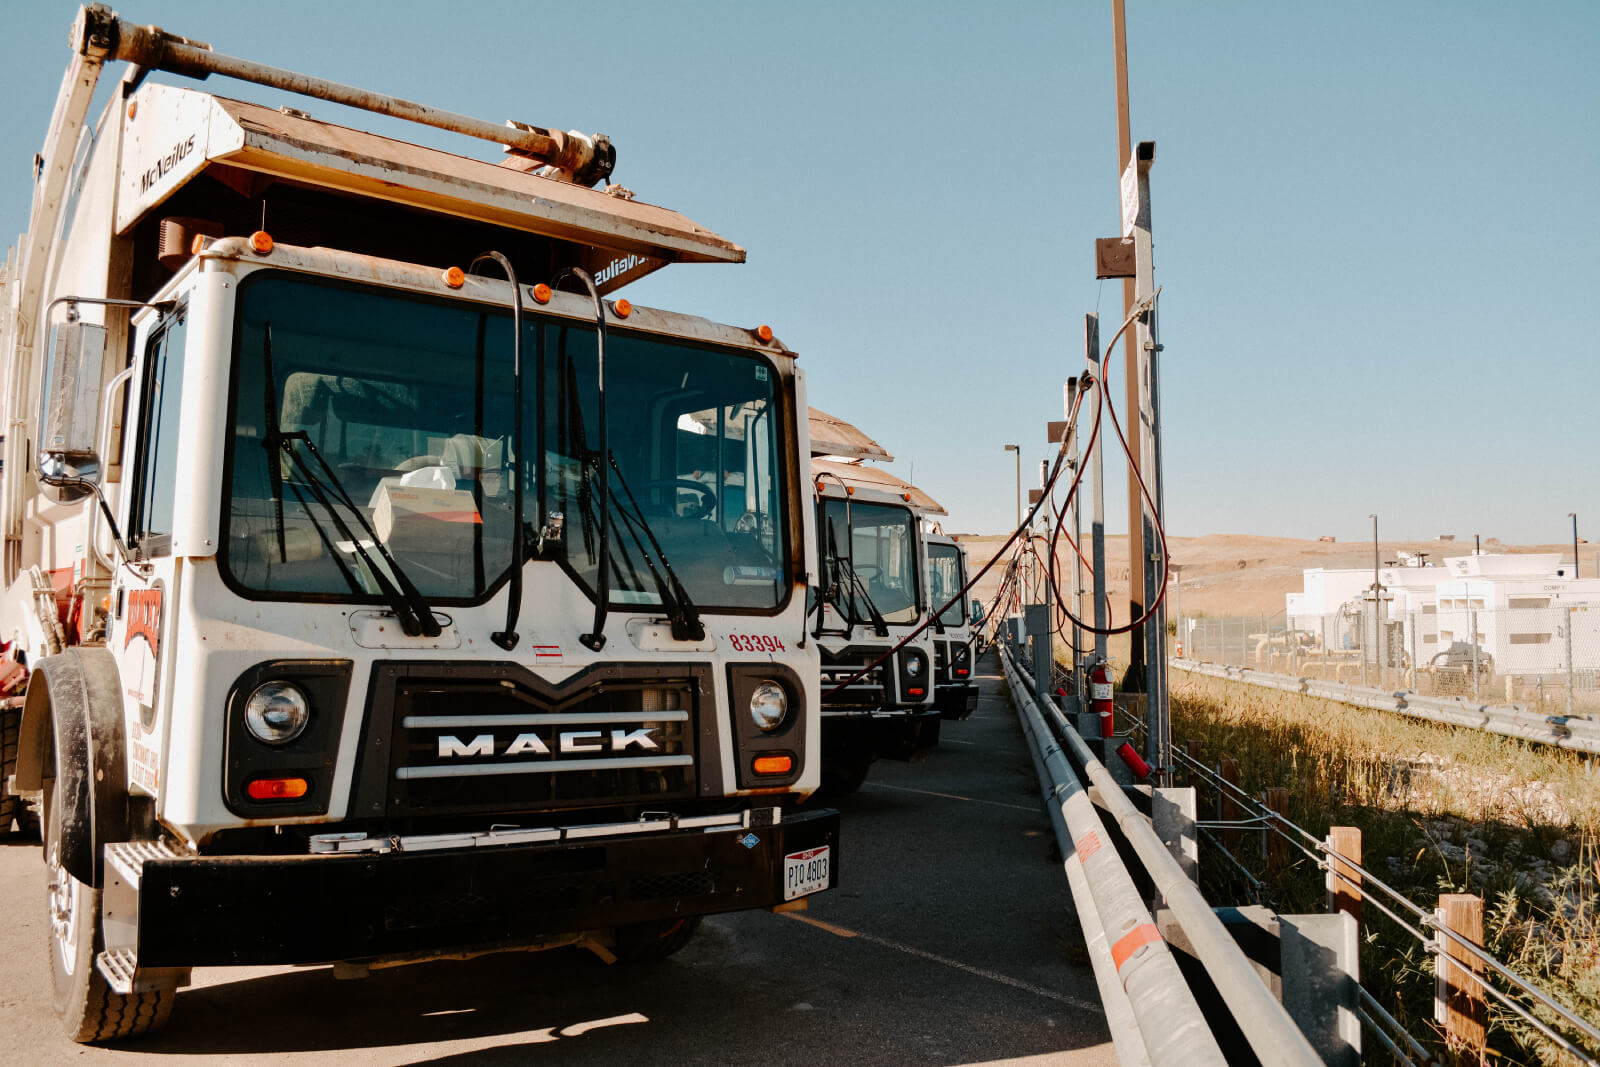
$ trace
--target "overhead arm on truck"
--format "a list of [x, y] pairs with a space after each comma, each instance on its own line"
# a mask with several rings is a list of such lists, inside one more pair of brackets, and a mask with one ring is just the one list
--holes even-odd
[[189, 40], [153, 26], [141, 26], [125, 21], [105, 5], [93, 4], [82, 10], [73, 41], [80, 52], [91, 49], [103, 52], [104, 58], [123, 60], [143, 67], [201, 79], [216, 74], [407, 120], [504, 145], [509, 151], [552, 167], [579, 184], [590, 186], [608, 178], [615, 166], [615, 151], [606, 136], [559, 131], [517, 122], [501, 125], [410, 101], [214, 52], [207, 44]]

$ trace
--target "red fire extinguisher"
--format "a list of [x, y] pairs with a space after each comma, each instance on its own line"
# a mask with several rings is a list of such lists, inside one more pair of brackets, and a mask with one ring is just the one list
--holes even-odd
[[1114, 736], [1113, 688], [1108, 663], [1102, 660], [1091, 666], [1089, 671], [1091, 710], [1100, 717], [1101, 737], [1108, 738]]

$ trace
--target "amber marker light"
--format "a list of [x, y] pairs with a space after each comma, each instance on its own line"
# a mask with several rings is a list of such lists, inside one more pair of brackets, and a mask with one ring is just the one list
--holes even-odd
[[138, 108], [138, 102], [136, 101], [130, 101], [127, 108], [127, 118], [131, 120], [136, 116]]
[[755, 333], [759, 340], [765, 343], [769, 343], [773, 340], [774, 334], [770, 325], [762, 324], [756, 328]]
[[263, 255], [269, 254], [274, 248], [273, 238], [265, 230], [257, 230], [250, 236], [250, 247], [257, 253]]
[[614, 313], [620, 318], [625, 319], [629, 317], [633, 309], [631, 303], [625, 299], [619, 299], [612, 304]]
[[254, 800], [290, 800], [304, 797], [309, 789], [309, 782], [304, 777], [285, 777], [283, 778], [262, 778], [251, 781], [246, 787], [247, 795]]
[[207, 239], [204, 234], [195, 234], [191, 241], [190, 249], [192, 255], [198, 255], [203, 251], [206, 245]]
[[453, 266], [446, 269], [442, 274], [443, 281], [446, 286], [453, 289], [459, 289], [464, 285], [465, 275], [461, 268]]
[[902, 499], [908, 503], [911, 499], [911, 493], [902, 493]]
[[788, 755], [770, 755], [756, 757], [753, 763], [753, 771], [757, 774], [767, 775], [786, 774], [791, 772], [793, 765], [793, 758]]
[[552, 290], [550, 286], [544, 283], [536, 283], [531, 290], [532, 297], [536, 303], [543, 305], [548, 304], [552, 297]]

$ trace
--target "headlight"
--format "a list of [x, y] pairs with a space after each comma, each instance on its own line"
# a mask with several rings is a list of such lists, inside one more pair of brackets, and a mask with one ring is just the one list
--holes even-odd
[[771, 681], [763, 681], [755, 689], [751, 697], [749, 709], [752, 720], [759, 729], [765, 732], [770, 732], [778, 728], [785, 718], [787, 707], [787, 697], [782, 687]]
[[920, 676], [923, 666], [921, 656], [912, 655], [907, 657], [905, 668], [906, 675], [911, 678], [915, 678]]
[[244, 712], [246, 725], [252, 735], [264, 743], [275, 745], [287, 744], [303, 732], [309, 722], [310, 708], [304, 693], [296, 686], [287, 682], [273, 681], [258, 686], [248, 699]]

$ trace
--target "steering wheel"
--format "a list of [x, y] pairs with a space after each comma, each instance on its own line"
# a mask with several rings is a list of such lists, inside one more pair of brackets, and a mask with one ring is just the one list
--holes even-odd
[[[675, 490], [691, 490], [699, 495], [695, 511], [684, 518], [705, 518], [711, 516], [716, 509], [717, 497], [714, 489], [694, 480], [673, 478], [663, 478], [644, 481], [639, 487], [641, 495], [652, 489], [671, 487]], [[674, 492], [672, 508], [674, 514], [677, 514], [676, 492]]]

